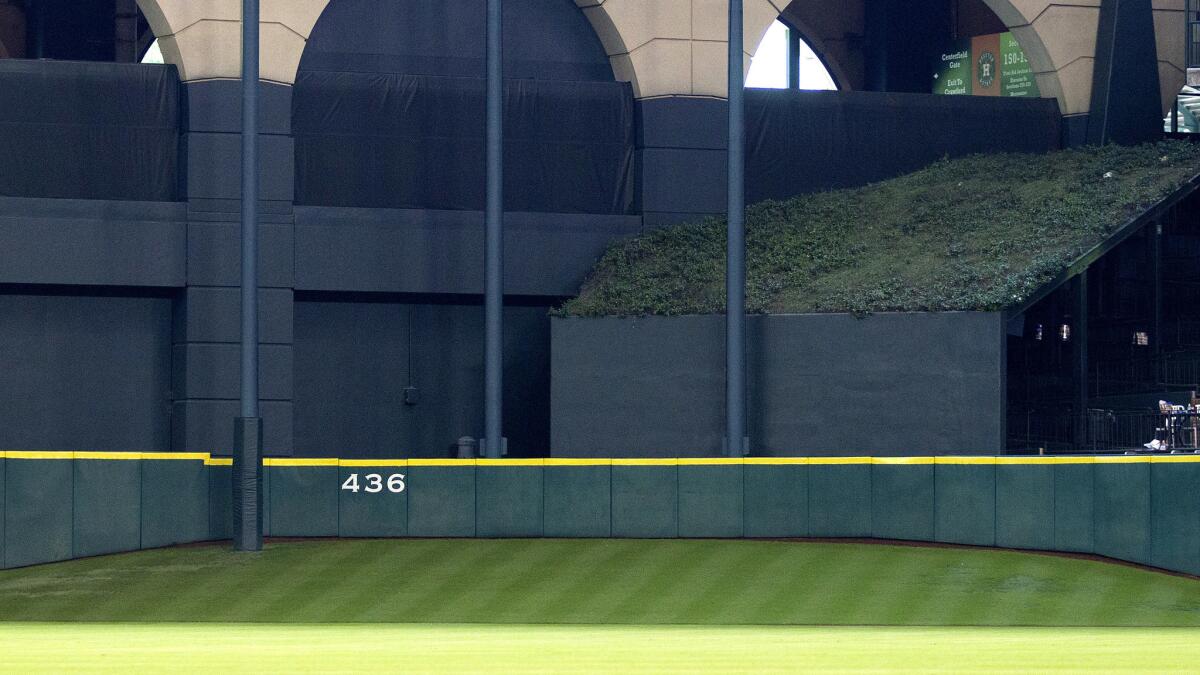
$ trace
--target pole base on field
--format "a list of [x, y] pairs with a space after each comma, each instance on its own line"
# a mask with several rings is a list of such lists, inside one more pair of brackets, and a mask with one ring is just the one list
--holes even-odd
[[263, 546], [262, 441], [263, 435], [261, 418], [236, 418], [235, 423], [232, 481], [233, 538], [235, 551], [260, 552]]

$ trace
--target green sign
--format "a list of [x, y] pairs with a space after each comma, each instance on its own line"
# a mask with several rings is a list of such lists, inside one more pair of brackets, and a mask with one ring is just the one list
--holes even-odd
[[939, 55], [933, 79], [932, 91], [936, 94], [958, 95], [1026, 97], [1037, 97], [1041, 95], [1033, 72], [1026, 55], [1011, 32], [979, 36], [956, 42], [949, 50]]
[[938, 63], [938, 69], [934, 76], [933, 93], [937, 94], [958, 95], [971, 95], [972, 68], [971, 47], [969, 39], [958, 42], [951, 51], [941, 54]]

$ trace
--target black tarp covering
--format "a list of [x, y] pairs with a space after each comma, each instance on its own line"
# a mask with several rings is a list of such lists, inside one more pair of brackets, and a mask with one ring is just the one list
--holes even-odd
[[[306, 45], [299, 71], [381, 72], [480, 78], [485, 77], [486, 0], [332, 0], [322, 13]], [[503, 7], [504, 77], [519, 79], [536, 79], [614, 81], [610, 60], [588, 20], [573, 0], [505, 0]]]
[[0, 60], [0, 196], [81, 199], [174, 201], [180, 198], [180, 84], [175, 66], [74, 62], [11, 60]]
[[987, 152], [1044, 152], [1060, 147], [1060, 117], [1055, 100], [860, 92], [815, 92], [751, 89], [746, 94], [746, 186], [748, 202], [787, 198], [797, 194], [864, 185], [920, 169], [945, 156], [954, 157]]
[[[330, 72], [301, 72], [295, 86], [293, 119], [296, 159], [296, 203], [301, 205], [478, 210], [485, 208], [484, 79], [390, 74]], [[631, 207], [634, 128], [632, 91], [628, 83], [510, 80], [505, 85], [504, 117], [505, 139], [505, 209], [513, 211], [614, 214], [627, 213]]]

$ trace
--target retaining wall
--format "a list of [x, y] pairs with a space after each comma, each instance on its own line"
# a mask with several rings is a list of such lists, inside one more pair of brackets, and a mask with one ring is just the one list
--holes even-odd
[[[317, 537], [554, 537], [745, 538], [840, 537], [898, 539], [1096, 554], [1181, 572], [1200, 573], [1200, 456], [657, 459], [385, 460], [267, 459], [265, 475], [265, 527], [268, 535]], [[3, 565], [15, 567], [92, 555], [227, 538], [230, 530], [230, 460], [202, 454], [0, 452], [0, 483], [3, 487]], [[345, 484], [352, 473], [358, 475], [358, 492]]]

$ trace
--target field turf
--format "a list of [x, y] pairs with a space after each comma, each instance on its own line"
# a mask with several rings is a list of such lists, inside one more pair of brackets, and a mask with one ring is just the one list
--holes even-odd
[[1014, 669], [1190, 670], [1200, 659], [1200, 581], [1111, 563], [994, 550], [813, 542], [574, 540], [360, 540], [275, 542], [260, 554], [237, 555], [219, 544], [108, 556], [0, 573], [0, 672], [77, 668], [111, 669], [201, 668], [358, 670], [371, 669], [715, 670], [792, 668], [993, 670]]

